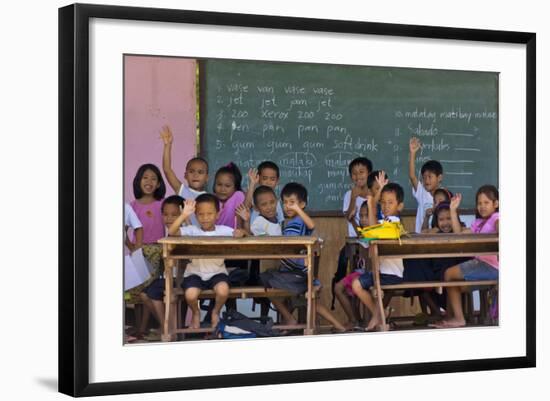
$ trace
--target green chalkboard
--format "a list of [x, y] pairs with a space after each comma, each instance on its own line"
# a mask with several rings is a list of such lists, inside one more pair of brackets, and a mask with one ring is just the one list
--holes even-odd
[[290, 181], [300, 182], [308, 188], [309, 196], [308, 209], [315, 211], [336, 211], [342, 208], [343, 195], [351, 185], [347, 168], [350, 161], [359, 155], [372, 159], [375, 169], [384, 169], [392, 180], [404, 186], [406, 208], [416, 208], [416, 202], [412, 196], [408, 176], [408, 141], [411, 136], [418, 136], [424, 145], [417, 157], [417, 170], [429, 159], [440, 160], [444, 169], [444, 186], [464, 196], [464, 207], [472, 209], [476, 190], [480, 185], [490, 183], [498, 186], [498, 73], [400, 68], [224, 60], [204, 60], [201, 67], [201, 150], [210, 163], [212, 173], [222, 165], [234, 160], [246, 177], [247, 170], [265, 160], [275, 161], [281, 169], [281, 186]]

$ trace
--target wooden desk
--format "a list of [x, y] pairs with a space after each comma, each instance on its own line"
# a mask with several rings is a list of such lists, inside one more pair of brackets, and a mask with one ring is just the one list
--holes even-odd
[[[380, 313], [384, 317], [383, 294], [380, 282], [380, 272], [379, 268], [381, 260], [391, 258], [413, 259], [439, 257], [465, 257], [498, 254], [499, 248], [498, 234], [410, 234], [398, 240], [373, 240], [369, 242], [369, 247], [365, 248], [359, 238], [347, 238], [346, 244], [348, 248], [347, 255], [353, 255], [353, 247], [364, 258], [370, 257], [377, 297], [377, 301]], [[387, 325], [384, 320], [382, 327], [384, 331], [388, 330]]]
[[314, 333], [315, 314], [313, 299], [314, 295], [313, 286], [313, 271], [312, 271], [314, 252], [319, 252], [319, 241], [317, 237], [305, 236], [288, 237], [280, 236], [247, 237], [243, 238], [223, 237], [208, 237], [182, 236], [180, 237], [166, 237], [158, 241], [163, 247], [163, 254], [165, 269], [165, 299], [166, 311], [162, 337], [162, 341], [173, 341], [176, 333], [170, 328], [169, 322], [170, 310], [173, 288], [173, 275], [172, 270], [177, 259], [205, 259], [209, 258], [230, 259], [279, 259], [283, 258], [304, 259], [305, 264], [308, 268], [308, 290], [306, 294], [307, 304], [307, 316], [303, 334], [309, 335]]

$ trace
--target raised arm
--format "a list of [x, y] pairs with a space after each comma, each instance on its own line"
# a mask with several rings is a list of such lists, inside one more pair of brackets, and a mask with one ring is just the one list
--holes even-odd
[[242, 228], [246, 233], [251, 234], [250, 225], [250, 210], [244, 203], [240, 205], [235, 209], [235, 212], [238, 218], [238, 228]]
[[160, 133], [160, 137], [162, 138], [164, 144], [163, 153], [162, 164], [164, 173], [168, 182], [176, 194], [178, 194], [180, 190], [182, 183], [177, 177], [175, 173], [172, 168], [171, 160], [171, 156], [173, 139], [173, 135], [169, 126], [165, 125], [162, 129]]
[[375, 197], [373, 195], [369, 194], [368, 196], [367, 194], [368, 215], [368, 220], [369, 226], [371, 226], [377, 224], [377, 213], [376, 209], [377, 201], [375, 201]]
[[184, 204], [184, 207], [181, 213], [172, 224], [169, 229], [169, 235], [174, 236], [180, 234], [180, 228], [185, 221], [195, 212], [195, 207], [196, 201], [189, 199], [187, 199]]
[[259, 181], [259, 175], [257, 169], [253, 169], [251, 168], [248, 172], [248, 176], [249, 180], [248, 183], [248, 187], [245, 200], [245, 204], [249, 209], [252, 208], [253, 204], [253, 194], [257, 185]]
[[460, 219], [459, 221], [457, 210], [460, 204], [462, 197], [463, 196], [459, 193], [458, 193], [453, 196], [451, 200], [450, 205], [451, 220], [453, 233], [462, 233], [467, 231], [463, 230], [462, 226], [460, 223]]
[[429, 232], [429, 220], [431, 215], [432, 217], [433, 213], [433, 208], [428, 208], [427, 210], [426, 208], [425, 214], [422, 225], [421, 230], [423, 232]]
[[421, 144], [418, 138], [412, 137], [409, 142], [409, 151], [410, 149], [409, 158], [409, 179], [411, 184], [415, 191], [416, 191], [418, 185], [418, 181], [416, 173], [415, 162], [417, 152], [421, 148]]

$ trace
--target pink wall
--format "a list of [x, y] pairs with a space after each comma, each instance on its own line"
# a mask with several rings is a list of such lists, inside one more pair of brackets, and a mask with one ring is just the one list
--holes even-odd
[[[195, 92], [196, 64], [194, 59], [159, 57], [125, 56], [124, 63], [124, 104], [125, 173], [125, 201], [133, 201], [132, 181], [139, 166], [145, 163], [153, 163], [162, 171], [162, 156], [163, 144], [159, 134], [163, 125], [170, 125], [174, 136], [172, 159], [174, 170], [179, 179], [183, 180], [186, 161], [196, 154], [196, 97]], [[173, 194], [172, 190], [164, 177], [167, 188], [167, 195]]]

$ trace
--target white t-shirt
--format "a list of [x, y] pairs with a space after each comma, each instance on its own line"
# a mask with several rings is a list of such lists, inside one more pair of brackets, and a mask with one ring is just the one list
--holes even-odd
[[[178, 195], [185, 199], [185, 200], [190, 199], [194, 200], [195, 199], [200, 195], [206, 193], [205, 191], [197, 191], [189, 187], [187, 184], [183, 183], [180, 188]], [[196, 226], [199, 226], [198, 222], [196, 218], [196, 215], [193, 213], [190, 218], [191, 218], [191, 223]]]
[[425, 189], [421, 181], [418, 181], [416, 190], [412, 187], [412, 192], [413, 196], [417, 201], [417, 209], [415, 229], [416, 233], [421, 233], [423, 220], [425, 215], [425, 211], [429, 208], [433, 207], [433, 198], [432, 194]]
[[[284, 219], [284, 215], [282, 207], [280, 203], [281, 202], [277, 202], [277, 220], [281, 223]], [[260, 215], [259, 211], [258, 211], [254, 208], [251, 209], [250, 219], [250, 223], [251, 225], [254, 223], [255, 219], [259, 217]]]
[[[394, 275], [399, 277], [403, 277], [404, 266], [403, 265], [403, 258], [390, 258], [388, 259], [382, 259], [380, 263], [380, 273]], [[400, 218], [397, 216], [388, 216], [383, 220], [379, 220], [379, 224], [385, 221], [394, 222], [399, 222]]]
[[131, 205], [127, 203], [125, 203], [125, 217], [124, 222], [125, 226], [132, 228], [134, 230], [142, 227], [142, 224]]
[[[192, 259], [190, 263], [188, 263], [184, 273], [184, 277], [195, 275], [199, 276], [205, 282], [217, 274], [223, 273], [228, 274], [224, 263], [224, 259]], [[188, 226], [180, 228], [181, 235], [196, 236], [233, 236], [233, 229], [227, 226], [216, 225], [214, 231], [204, 231], [200, 228], [195, 226]]]
[[259, 215], [254, 221], [251, 225], [250, 229], [254, 236], [269, 235], [278, 236], [282, 235], [281, 225], [270, 221], [263, 216]]
[[[356, 197], [356, 206], [355, 221], [357, 226], [361, 225], [360, 224], [360, 220], [359, 215], [361, 206], [367, 199], [360, 196]], [[343, 211], [346, 212], [349, 208], [351, 197], [351, 190], [349, 190], [344, 194], [343, 207]], [[348, 237], [357, 237], [357, 233], [354, 228], [352, 224], [348, 220]]]

